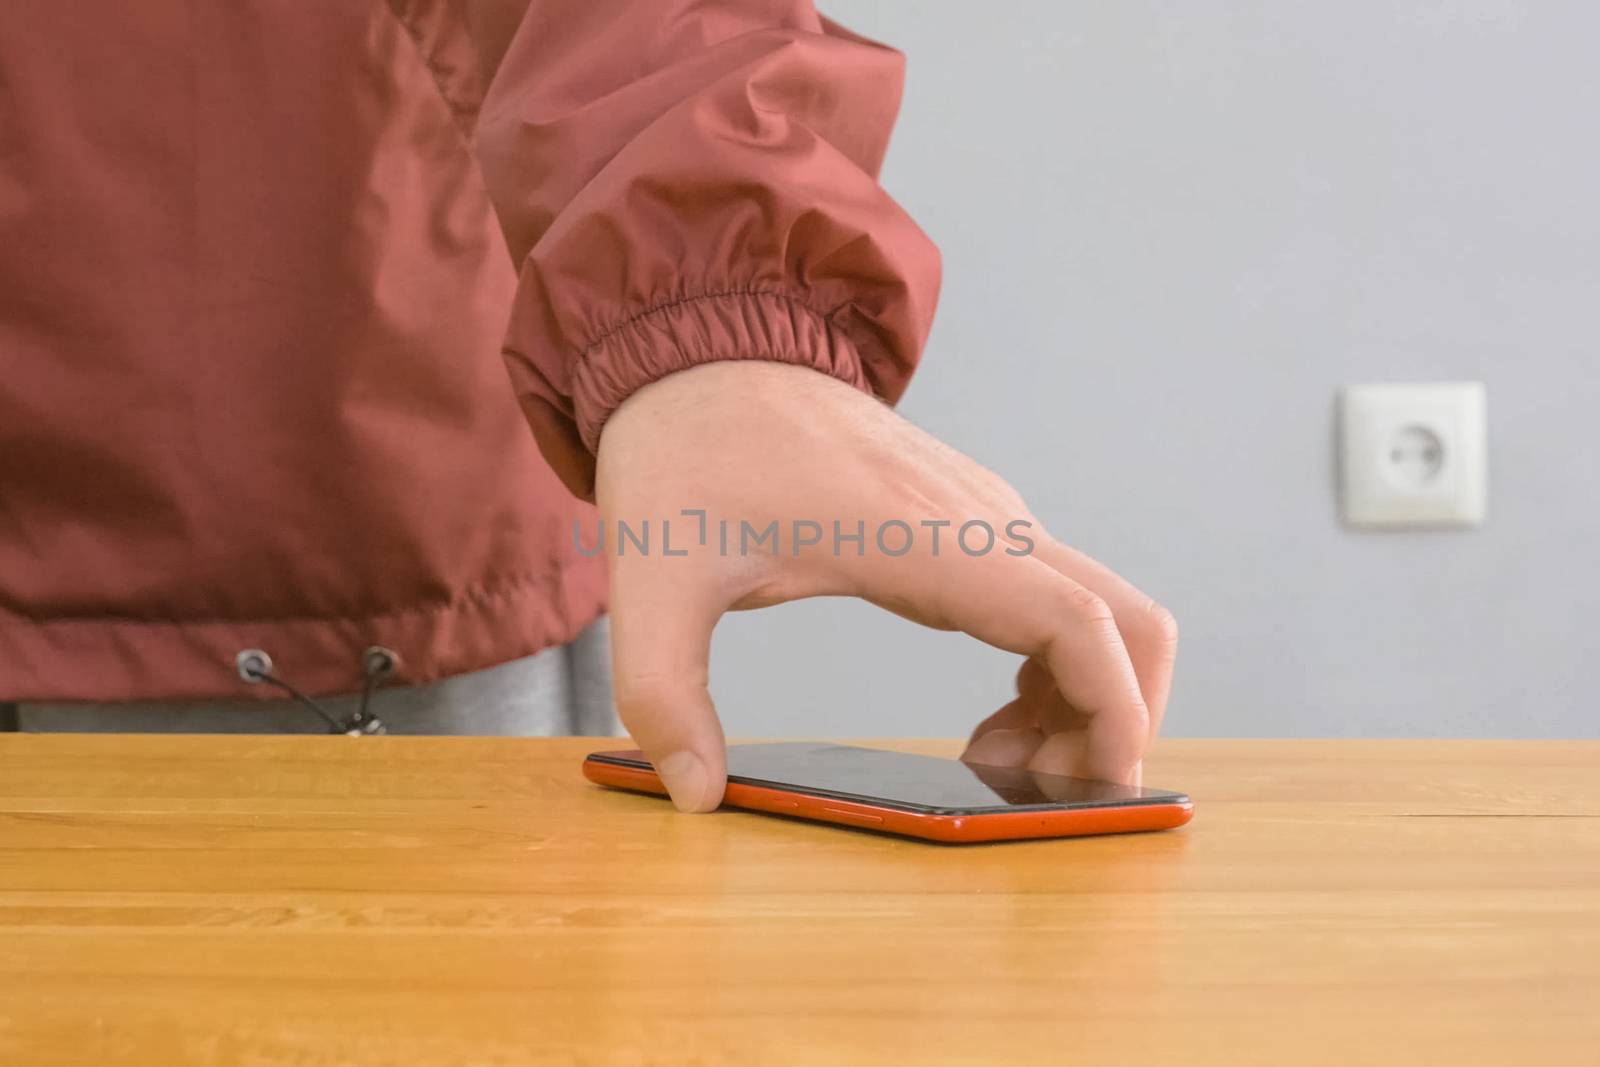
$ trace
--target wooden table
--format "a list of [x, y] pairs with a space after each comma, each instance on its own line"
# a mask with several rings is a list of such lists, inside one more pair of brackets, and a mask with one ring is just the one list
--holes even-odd
[[[593, 788], [578, 775], [587, 740], [36, 736], [0, 736], [0, 1062], [8, 1065], [693, 1063], [1350, 1064], [1600, 1065], [1600, 743], [1168, 741], [1148, 764], [1146, 781], [1193, 794], [1196, 821], [1176, 833], [960, 848], [939, 846], [740, 813], [679, 817], [663, 801]], [[952, 752], [952, 743], [906, 743], [919, 751]]]

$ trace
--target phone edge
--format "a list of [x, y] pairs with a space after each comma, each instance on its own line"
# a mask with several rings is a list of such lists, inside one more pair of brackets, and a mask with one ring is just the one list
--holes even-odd
[[[969, 815], [943, 815], [918, 813], [729, 781], [723, 803], [738, 809], [798, 818], [952, 844], [1143, 832], [1178, 828], [1189, 822], [1194, 814], [1192, 801]], [[585, 778], [599, 785], [664, 796], [668, 792], [653, 770], [586, 758], [582, 766]]]

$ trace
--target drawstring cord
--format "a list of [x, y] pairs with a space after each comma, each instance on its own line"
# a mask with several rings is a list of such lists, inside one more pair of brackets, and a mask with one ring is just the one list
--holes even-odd
[[365, 680], [356, 715], [352, 723], [361, 733], [374, 734], [387, 733], [387, 726], [375, 715], [369, 715], [368, 707], [372, 693], [380, 682], [398, 670], [399, 658], [396, 653], [380, 646], [370, 646], [364, 651], [363, 658]]
[[369, 711], [371, 697], [378, 684], [398, 670], [401, 659], [392, 650], [373, 645], [362, 654], [365, 679], [356, 714], [341, 722], [315, 700], [275, 673], [271, 656], [262, 649], [248, 649], [240, 651], [235, 658], [235, 667], [241, 679], [250, 684], [269, 684], [286, 692], [296, 701], [314, 712], [327, 723], [330, 733], [351, 736], [368, 736], [388, 733], [387, 727], [379, 717]]

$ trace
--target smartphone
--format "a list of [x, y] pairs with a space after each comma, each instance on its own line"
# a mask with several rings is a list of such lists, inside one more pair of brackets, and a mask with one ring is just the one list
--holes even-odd
[[[1169, 829], [1183, 825], [1192, 817], [1192, 801], [1181, 793], [884, 750], [825, 743], [789, 742], [734, 745], [728, 748], [728, 783], [724, 801], [727, 806], [950, 843], [968, 843]], [[584, 776], [600, 785], [663, 795], [666, 789], [640, 751], [593, 752], [584, 762]]]

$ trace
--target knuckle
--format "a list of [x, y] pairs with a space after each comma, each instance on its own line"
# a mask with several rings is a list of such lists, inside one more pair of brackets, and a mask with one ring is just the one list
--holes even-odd
[[1098, 626], [1115, 625], [1113, 613], [1105, 600], [1086, 587], [1078, 586], [1069, 591], [1067, 598], [1068, 606], [1081, 621]]
[[991, 475], [991, 486], [995, 502], [1001, 514], [1008, 519], [1018, 519], [1031, 520], [1032, 516], [1022, 495], [1008, 482], [996, 476]]
[[1171, 611], [1152, 599], [1145, 607], [1146, 624], [1151, 635], [1153, 643], [1164, 648], [1176, 647], [1179, 639], [1179, 627], [1176, 618]]

